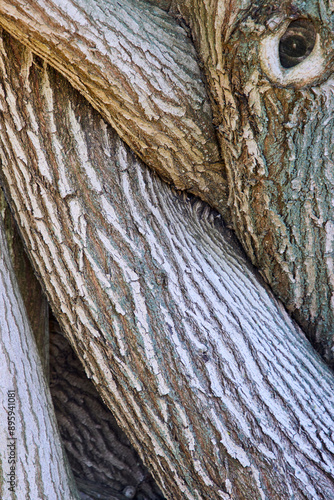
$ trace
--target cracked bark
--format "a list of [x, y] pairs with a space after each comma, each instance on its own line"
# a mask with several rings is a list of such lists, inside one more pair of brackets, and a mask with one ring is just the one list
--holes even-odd
[[[146, 163], [168, 181], [199, 196], [222, 213], [226, 222], [232, 225], [248, 255], [329, 365], [333, 364], [334, 301], [333, 296], [333, 207], [331, 126], [332, 102], [332, 7], [315, 0], [273, 3], [262, 0], [253, 7], [252, 2], [195, 0], [162, 2], [162, 6], [180, 20], [194, 41], [212, 107], [214, 128], [199, 68], [186, 31], [174, 22], [169, 14], [144, 2], [123, 1], [121, 10], [116, 1], [40, 1], [4, 0], [0, 7], [0, 23], [59, 70], [114, 127], [119, 134]], [[279, 67], [276, 76], [270, 65], [279, 65], [277, 43], [272, 43], [270, 52], [263, 51], [263, 42], [283, 35], [289, 20], [306, 19], [312, 22], [319, 36], [319, 47], [310, 56], [310, 62], [288, 70]], [[222, 161], [215, 139], [217, 131]]]
[[95, 111], [55, 72], [38, 61], [28, 50], [4, 36], [2, 48], [1, 105], [1, 168], [6, 191], [28, 250], [55, 313], [83, 364], [87, 373], [168, 498], [278, 498], [330, 498], [333, 494], [333, 376], [242, 256], [236, 243], [224, 227], [218, 214], [201, 202], [173, 191], [146, 169]]
[[[66, 498], [70, 500], [79, 498], [72, 475], [66, 461], [61, 444], [51, 399], [42, 365], [23, 302], [17, 285], [8, 250], [4, 228], [0, 219], [0, 378], [1, 382], [0, 391], [1, 404], [0, 409], [1, 418], [0, 435], [0, 462], [1, 466], [0, 495], [3, 499], [16, 498]], [[9, 433], [7, 418], [14, 424], [14, 441]], [[13, 494], [9, 488], [13, 488]]]

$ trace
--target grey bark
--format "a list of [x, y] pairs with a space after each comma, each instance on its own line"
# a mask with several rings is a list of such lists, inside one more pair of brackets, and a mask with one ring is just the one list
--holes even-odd
[[0, 394], [1, 401], [0, 410], [0, 495], [3, 500], [31, 498], [42, 499], [77, 499], [78, 495], [73, 478], [68, 467], [61, 444], [50, 395], [45, 376], [23, 302], [18, 289], [7, 246], [3, 224], [0, 219]]
[[[1, 212], [4, 222], [7, 243], [18, 287], [24, 303], [23, 312], [35, 338], [46, 382], [50, 384], [50, 390], [61, 441], [82, 500], [163, 500], [163, 496], [126, 437], [120, 429], [111, 413], [104, 404], [92, 383], [86, 376], [83, 368], [61, 331], [58, 323], [52, 314], [49, 321], [49, 307], [40, 285], [36, 278], [20, 237], [12, 215], [2, 193], [0, 193]], [[18, 364], [17, 351], [4, 344], [3, 348], [13, 365]], [[9, 479], [7, 475], [11, 464], [6, 461], [6, 447], [2, 448], [3, 479]], [[16, 494], [24, 495], [24, 489], [20, 488], [18, 493], [17, 483], [22, 481], [22, 471], [20, 470], [14, 482]], [[12, 496], [8, 489], [9, 483], [5, 480], [1, 498], [5, 500]], [[2, 287], [5, 304], [11, 304], [12, 299], [9, 291]], [[9, 383], [5, 376], [0, 376], [1, 392], [5, 390]], [[28, 423], [30, 419], [29, 410], [20, 412], [21, 420]], [[23, 385], [13, 372], [16, 384]], [[26, 467], [26, 477], [31, 473], [30, 468]], [[37, 435], [37, 442], [43, 446], [42, 440]], [[20, 316], [20, 311], [14, 310], [14, 316]], [[52, 445], [55, 438], [51, 435], [49, 439]], [[43, 488], [39, 488], [40, 494], [44, 495]], [[2, 419], [4, 432], [6, 420]], [[33, 448], [29, 447], [28, 453], [33, 453]], [[49, 393], [46, 400], [51, 403]], [[37, 354], [33, 350], [30, 356]]]
[[52, 317], [50, 331], [50, 389], [61, 438], [73, 473], [77, 484], [83, 498], [114, 500], [134, 499], [139, 500], [160, 500], [164, 498], [125, 435], [120, 429], [111, 413], [100, 398], [91, 380], [86, 377], [83, 367], [66, 339], [62, 333], [56, 320]]
[[[234, 228], [247, 254], [308, 335], [313, 344], [329, 364], [333, 365], [334, 316], [333, 283], [333, 137], [333, 7], [331, 2], [314, 1], [276, 2], [230, 2], [188, 0], [175, 3], [175, 8], [188, 22], [201, 60], [211, 98], [214, 120], [228, 177], [229, 205]], [[280, 41], [294, 20], [304, 20], [307, 27], [306, 32], [298, 34], [305, 43], [316, 33], [316, 42], [312, 51], [293, 67], [285, 68], [281, 64], [279, 50]]]
[[[107, 119], [130, 146], [145, 162], [178, 187], [190, 190], [219, 210], [227, 222], [232, 224], [248, 255], [329, 364], [333, 364], [333, 230], [331, 125], [332, 105], [332, 6], [321, 1], [269, 2], [263, 0], [254, 5], [250, 1], [188, 0], [171, 2], [169, 9], [187, 28], [195, 43], [213, 111], [213, 122], [217, 130], [223, 163], [219, 157], [205, 94], [190, 42], [181, 28], [164, 12], [141, 2], [123, 1], [121, 10], [117, 1], [87, 0], [28, 1], [18, 0], [3, 0], [0, 9], [0, 23], [63, 73]], [[316, 36], [315, 48], [295, 67], [283, 68], [279, 56], [279, 43], [293, 20], [308, 22]], [[313, 37], [306, 33], [305, 41]]]
[[1, 167], [5, 187], [28, 250], [54, 311], [90, 377], [168, 498], [325, 498], [333, 497], [333, 375], [246, 262], [217, 214], [201, 202], [184, 198], [164, 184], [140, 163], [101, 118], [67, 83], [25, 49], [5, 36], [2, 44], [1, 109]]
[[0, 212], [3, 220], [7, 244], [17, 283], [25, 308], [29, 324], [35, 339], [46, 379], [48, 380], [49, 376], [49, 308], [47, 300], [37, 279], [21, 240], [18, 228], [11, 213], [2, 190], [0, 192]]

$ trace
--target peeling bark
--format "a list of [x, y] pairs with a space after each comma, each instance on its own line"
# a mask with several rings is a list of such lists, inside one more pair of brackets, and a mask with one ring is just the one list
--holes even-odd
[[333, 455], [333, 375], [312, 349], [309, 343], [249, 267], [218, 215], [200, 201], [183, 198], [148, 171], [93, 109], [58, 75], [46, 66], [41, 67], [29, 51], [5, 36], [2, 45], [0, 106], [1, 169], [7, 192], [28, 250], [42, 281], [54, 312], [98, 390], [168, 498], [173, 499], [291, 499], [328, 499], [334, 495]]

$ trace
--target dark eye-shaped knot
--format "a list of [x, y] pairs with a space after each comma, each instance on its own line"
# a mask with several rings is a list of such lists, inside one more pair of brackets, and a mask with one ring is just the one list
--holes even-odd
[[279, 52], [280, 62], [283, 68], [290, 68], [297, 65], [310, 55], [315, 45], [317, 33], [312, 22], [306, 20], [297, 20], [290, 23], [286, 31], [279, 41]]

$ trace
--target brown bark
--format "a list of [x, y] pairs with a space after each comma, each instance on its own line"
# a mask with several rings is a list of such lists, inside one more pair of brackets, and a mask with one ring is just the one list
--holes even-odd
[[[167, 32], [173, 24], [167, 14], [139, 3], [111, 3], [117, 10], [117, 21], [104, 10], [98, 10], [101, 2], [83, 4], [72, 2], [29, 1], [29, 12], [20, 0], [0, 5], [0, 23], [58, 68], [113, 125], [130, 146], [145, 162], [178, 187], [188, 189], [218, 209], [233, 226], [248, 255], [329, 364], [333, 363], [334, 302], [333, 295], [333, 230], [331, 126], [332, 100], [332, 9], [321, 2], [257, 2], [191, 0], [171, 2], [170, 10], [179, 19], [188, 23], [206, 81], [225, 167], [220, 162], [209, 112], [202, 113], [206, 95], [201, 84], [190, 88], [179, 74], [189, 74], [192, 82], [199, 82], [199, 71], [192, 58], [190, 45], [180, 27], [174, 25], [173, 32], [181, 44], [176, 50]], [[317, 35], [317, 42], [311, 53], [295, 67], [284, 68], [279, 58], [279, 42], [295, 19], [308, 23]], [[124, 29], [136, 18], [138, 32], [123, 31], [131, 47], [132, 61], [125, 50], [115, 58], [113, 47], [104, 40], [110, 36], [123, 39], [119, 29], [120, 15]], [[169, 96], [173, 88], [165, 70], [172, 68], [178, 87], [177, 114]], [[151, 64], [151, 51], [154, 55], [159, 40], [165, 40], [163, 52], [172, 65], [162, 58], [157, 66]], [[141, 43], [142, 37], [151, 40], [152, 25], [162, 27], [147, 51]], [[75, 5], [80, 15], [73, 14], [74, 30], [64, 12]], [[157, 92], [147, 84], [158, 76], [164, 82]], [[143, 72], [142, 67], [148, 68], [144, 87], [135, 77]], [[162, 105], [149, 103], [152, 95]], [[95, 7], [99, 14], [94, 17], [89, 14]], [[102, 50], [96, 39], [104, 39]]]
[[186, 189], [200, 196], [226, 214], [227, 189], [225, 174], [217, 145], [210, 107], [193, 46], [186, 32], [168, 14], [147, 4], [130, 0], [123, 1], [121, 7], [117, 1], [107, 2], [95, 0], [81, 4], [73, 0], [67, 1], [33, 0], [28, 4], [22, 0], [2, 0], [0, 8], [0, 25], [58, 70], [85, 96], [143, 161], [179, 189]]

